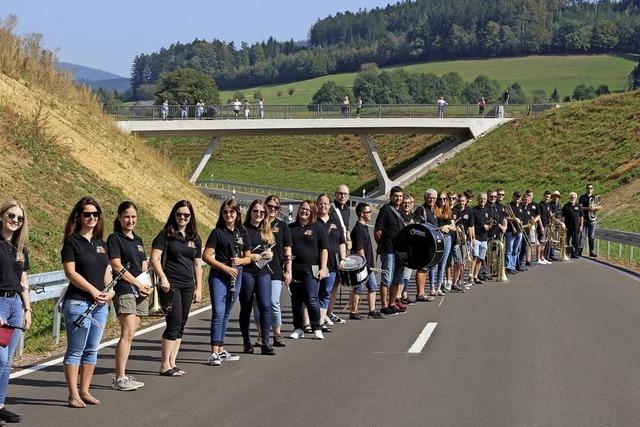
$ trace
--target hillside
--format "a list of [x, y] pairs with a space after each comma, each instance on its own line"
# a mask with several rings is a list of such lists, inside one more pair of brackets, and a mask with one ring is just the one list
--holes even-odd
[[106, 214], [106, 230], [111, 230], [115, 210], [120, 201], [130, 199], [140, 207], [140, 232], [148, 245], [165, 220], [173, 203], [181, 198], [192, 199], [204, 229], [211, 226], [215, 219], [212, 203], [183, 179], [173, 166], [154, 150], [135, 138], [123, 135], [108, 118], [100, 113], [97, 105], [75, 105], [39, 89], [0, 74], [0, 144], [3, 154], [0, 158], [0, 200], [15, 197], [26, 203], [31, 221], [31, 237], [29, 245], [32, 253], [32, 269], [37, 272], [60, 268], [59, 253], [64, 223], [73, 204], [83, 195], [92, 195], [101, 203]]
[[117, 79], [121, 79], [125, 77], [102, 70], [81, 65], [65, 62], [58, 62], [56, 66], [59, 70], [71, 72], [76, 80], [81, 81], [93, 81]]
[[[626, 89], [627, 77], [638, 61], [625, 57], [608, 55], [570, 56], [539, 56], [447, 61], [438, 61], [384, 68], [387, 72], [399, 69], [414, 73], [434, 73], [439, 76], [449, 72], [457, 72], [466, 81], [470, 81], [480, 74], [496, 79], [504, 89], [513, 82], [519, 82], [528, 96], [535, 90], [544, 90], [548, 96], [557, 88], [561, 98], [571, 95], [575, 87], [582, 83], [595, 86], [606, 83], [612, 91]], [[357, 73], [341, 73], [300, 81], [283, 84], [260, 86], [237, 90], [244, 94], [247, 99], [253, 99], [253, 94], [259, 90], [267, 103], [280, 105], [289, 104], [310, 104], [313, 95], [325, 82], [332, 81], [348, 87], [352, 86]], [[234, 96], [235, 90], [221, 91], [220, 99], [225, 103]], [[293, 94], [289, 95], [289, 89], [294, 89]]]
[[483, 191], [496, 185], [506, 188], [508, 192], [530, 188], [536, 191], [536, 199], [546, 190], [559, 190], [563, 195], [563, 202], [567, 200], [568, 192], [575, 191], [581, 194], [587, 182], [594, 183], [597, 194], [603, 195], [602, 201], [605, 209], [600, 216], [603, 225], [640, 232], [640, 117], [640, 91], [623, 94], [606, 96], [595, 100], [569, 104], [537, 117], [520, 119], [499, 128], [427, 174], [410, 186], [409, 190], [420, 194], [428, 188]]

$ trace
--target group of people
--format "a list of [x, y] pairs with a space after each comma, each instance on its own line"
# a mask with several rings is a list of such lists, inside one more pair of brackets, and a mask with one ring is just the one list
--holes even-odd
[[[190, 201], [182, 200], [174, 204], [164, 226], [153, 240], [149, 258], [142, 238], [135, 231], [139, 213], [135, 204], [127, 200], [119, 205], [111, 234], [104, 240], [104, 214], [98, 202], [90, 197], [81, 198], [70, 212], [65, 226], [61, 260], [69, 285], [62, 303], [68, 344], [63, 361], [69, 407], [78, 408], [101, 403], [90, 391], [99, 345], [106, 322], [108, 302], [112, 300], [121, 329], [116, 351], [112, 389], [126, 391], [144, 387], [144, 383], [125, 372], [133, 338], [142, 317], [148, 314], [152, 284], [145, 275], [154, 271], [160, 292], [171, 292], [173, 300], [162, 336], [159, 375], [176, 378], [187, 373], [177, 365], [181, 342], [192, 303], [202, 301], [203, 261], [211, 267], [208, 282], [212, 308], [208, 364], [214, 366], [240, 358], [225, 349], [226, 327], [237, 300], [240, 305], [239, 322], [243, 340], [243, 353], [252, 354], [257, 345], [262, 355], [275, 356], [275, 347], [284, 347], [280, 302], [283, 286], [289, 289], [293, 315], [293, 331], [288, 338], [296, 340], [308, 335], [322, 341], [336, 323], [347, 322], [334, 312], [339, 283], [350, 283], [344, 271], [348, 256], [355, 253], [367, 262], [365, 279], [350, 285], [348, 320], [380, 319], [406, 312], [408, 305], [418, 301], [429, 301], [450, 291], [462, 292], [488, 279], [486, 261], [488, 240], [504, 239], [506, 271], [514, 275], [536, 262], [545, 265], [556, 257], [549, 244], [548, 231], [553, 221], [564, 222], [571, 256], [581, 256], [583, 232], [588, 238], [590, 256], [595, 256], [594, 236], [598, 206], [591, 184], [584, 195], [570, 194], [568, 202], [561, 206], [559, 192], [545, 192], [542, 201], [535, 204], [532, 191], [514, 192], [510, 203], [504, 202], [506, 193], [501, 189], [478, 193], [475, 203], [471, 190], [458, 193], [428, 189], [424, 194], [424, 204], [415, 208], [415, 197], [394, 186], [391, 190], [389, 203], [380, 208], [373, 228], [376, 251], [371, 237], [372, 205], [362, 202], [355, 207], [356, 222], [350, 227], [349, 187], [340, 184], [332, 198], [324, 193], [315, 200], [303, 200], [290, 224], [279, 218], [281, 204], [277, 195], [252, 201], [243, 220], [240, 205], [234, 198], [221, 204], [218, 220], [204, 244], [197, 230], [196, 214]], [[27, 248], [28, 221], [25, 207], [14, 199], [1, 205], [0, 276], [0, 325], [9, 331], [7, 344], [0, 347], [0, 421], [20, 422], [21, 416], [4, 408], [12, 356], [22, 332], [31, 326], [31, 309], [26, 272], [31, 268]], [[428, 223], [438, 228], [444, 238], [444, 254], [438, 264], [414, 271], [403, 265], [394, 245], [399, 231], [410, 223]], [[465, 278], [463, 240], [470, 249], [473, 261]], [[415, 301], [408, 296], [408, 281], [414, 273], [417, 291]], [[252, 344], [250, 328], [252, 313], [258, 330], [258, 341]], [[366, 288], [367, 315], [360, 314], [359, 302]], [[376, 282], [375, 256], [381, 260], [381, 286]], [[376, 310], [378, 289], [381, 309]]]

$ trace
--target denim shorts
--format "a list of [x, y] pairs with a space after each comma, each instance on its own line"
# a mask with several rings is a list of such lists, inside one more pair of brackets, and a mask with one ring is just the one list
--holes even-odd
[[473, 256], [479, 259], [480, 259], [484, 260], [486, 256], [487, 250], [487, 245], [488, 245], [487, 241], [480, 241], [476, 240], [474, 244], [473, 251]]
[[382, 264], [381, 267], [384, 270], [381, 274], [381, 286], [388, 287], [394, 284], [399, 284], [403, 283], [404, 277], [404, 270], [403, 265], [398, 259], [397, 255], [394, 253], [390, 254], [380, 254]]
[[457, 245], [454, 245], [451, 251], [452, 261], [454, 264], [463, 262], [462, 251], [460, 245], [455, 244]]
[[369, 292], [375, 292], [379, 289], [378, 288], [376, 277], [374, 273], [370, 271], [367, 281], [359, 286], [358, 286], [354, 288], [354, 292], [359, 294], [363, 292], [365, 285]]

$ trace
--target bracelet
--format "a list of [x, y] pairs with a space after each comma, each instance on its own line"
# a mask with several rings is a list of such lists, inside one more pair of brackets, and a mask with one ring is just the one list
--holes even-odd
[[24, 312], [30, 312], [33, 311], [29, 308], [26, 308], [25, 307]]

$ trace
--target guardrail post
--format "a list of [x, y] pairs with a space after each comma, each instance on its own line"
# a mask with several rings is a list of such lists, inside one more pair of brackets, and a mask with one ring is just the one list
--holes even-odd
[[23, 355], [24, 349], [24, 340], [25, 332], [22, 332], [20, 335], [20, 339], [18, 349], [18, 355], [21, 356]]
[[620, 242], [618, 245], [618, 258], [622, 258], [622, 245]]
[[382, 116], [382, 105], [380, 104], [378, 105], [379, 113], [379, 118], [383, 117]]
[[634, 247], [632, 246], [630, 246], [630, 252], [629, 259], [631, 263], [633, 263], [634, 253]]
[[607, 257], [610, 258], [611, 246], [611, 242], [609, 241], [607, 241]]
[[53, 332], [52, 330], [53, 335], [54, 343], [58, 345], [60, 338], [60, 332], [61, 314], [58, 310], [57, 307], [59, 302], [59, 298], [56, 298], [55, 301], [53, 319]]

